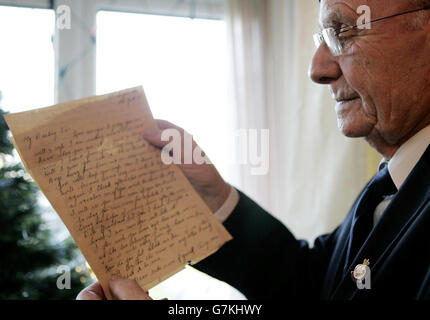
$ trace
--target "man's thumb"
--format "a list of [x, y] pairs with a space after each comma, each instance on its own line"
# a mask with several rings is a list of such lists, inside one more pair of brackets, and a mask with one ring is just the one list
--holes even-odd
[[161, 130], [152, 128], [144, 131], [142, 135], [144, 137], [143, 138], [156, 147], [161, 148], [165, 146], [168, 142], [164, 141], [161, 140], [162, 132]]
[[114, 277], [109, 283], [111, 293], [115, 300], [151, 300], [147, 292], [142, 289], [137, 283], [137, 282], [133, 280]]

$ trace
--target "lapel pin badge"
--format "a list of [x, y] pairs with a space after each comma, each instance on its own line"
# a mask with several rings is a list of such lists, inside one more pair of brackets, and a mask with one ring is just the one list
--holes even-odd
[[[364, 289], [362, 288], [370, 289], [370, 269], [369, 264], [370, 266], [370, 261], [369, 259], [365, 259], [363, 263], [364, 264], [360, 264], [355, 267], [354, 271], [351, 272], [351, 275], [354, 281], [359, 289]], [[363, 285], [363, 281], [364, 279], [364, 283]]]

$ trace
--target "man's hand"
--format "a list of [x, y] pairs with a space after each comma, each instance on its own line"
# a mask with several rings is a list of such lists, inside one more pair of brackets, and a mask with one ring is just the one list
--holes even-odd
[[[226, 200], [230, 192], [231, 188], [223, 179], [213, 164], [194, 164], [184, 164], [184, 152], [182, 152], [182, 160], [179, 166], [194, 188], [206, 203], [212, 212], [216, 212], [223, 204]], [[176, 129], [181, 135], [183, 141], [184, 139], [184, 129], [164, 120], [157, 120], [157, 123], [160, 130], [150, 131], [144, 132], [143, 137], [154, 146], [161, 149], [169, 143], [169, 141], [162, 141], [161, 138], [163, 130], [170, 129]], [[192, 152], [198, 146], [193, 139], [193, 143]]]
[[[144, 290], [139, 286], [135, 280], [132, 280], [115, 277], [110, 280], [109, 285], [112, 296], [114, 300], [152, 300], [147, 291]], [[99, 282], [96, 282], [83, 290], [79, 293], [76, 299], [79, 300], [105, 300], [107, 299], [103, 290]]]

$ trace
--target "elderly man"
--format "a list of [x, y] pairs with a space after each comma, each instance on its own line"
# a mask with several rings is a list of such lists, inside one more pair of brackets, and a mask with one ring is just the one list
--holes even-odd
[[[206, 165], [182, 167], [191, 182], [234, 238], [216, 253], [198, 264], [196, 268], [234, 286], [250, 298], [379, 299], [392, 298], [430, 299], [430, 239], [426, 233], [430, 230], [430, 1], [414, 0], [322, 0], [320, 7], [320, 24], [322, 32], [315, 37], [318, 48], [313, 58], [309, 75], [314, 82], [328, 85], [336, 104], [339, 128], [347, 137], [364, 137], [384, 158], [379, 172], [369, 183], [357, 199], [343, 223], [330, 234], [318, 237], [311, 249], [306, 242], [296, 240], [287, 228], [247, 197], [224, 182], [214, 167]], [[111, 292], [119, 299], [149, 299], [148, 295], [132, 280], [115, 279], [111, 281]], [[358, 23], [357, 7], [368, 4], [374, 19], [366, 28]], [[97, 283], [82, 291], [78, 299], [103, 299], [105, 294]], [[150, 132], [145, 137], [155, 145], [163, 147], [160, 132]], [[174, 127], [170, 123], [160, 122], [160, 129]]]

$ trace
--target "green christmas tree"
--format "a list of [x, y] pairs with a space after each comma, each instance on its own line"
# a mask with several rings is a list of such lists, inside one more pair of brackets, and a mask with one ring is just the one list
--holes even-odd
[[[12, 156], [14, 147], [9, 140], [9, 131], [3, 116], [4, 112], [0, 108], [0, 299], [74, 299], [80, 290], [86, 285], [89, 279], [87, 269], [81, 266], [84, 260], [78, 253], [75, 243], [69, 238], [61, 243], [52, 243], [52, 234], [42, 217], [37, 201], [38, 188], [25, 171], [21, 164], [11, 163]], [[68, 279], [64, 272], [58, 273], [58, 267], [63, 265], [70, 269], [70, 289], [68, 289]], [[59, 289], [56, 282], [61, 284]]]

